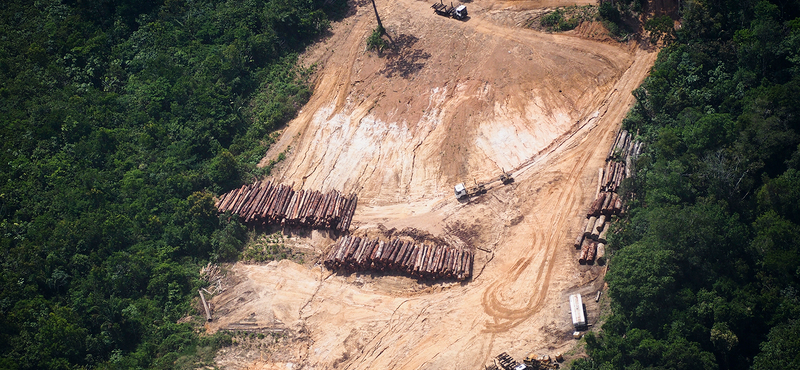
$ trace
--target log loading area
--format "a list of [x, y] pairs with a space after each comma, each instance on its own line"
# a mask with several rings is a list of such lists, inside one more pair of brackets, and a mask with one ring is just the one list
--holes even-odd
[[605, 261], [605, 249], [607, 241], [606, 236], [612, 217], [625, 212], [624, 204], [617, 192], [623, 179], [631, 177], [633, 163], [640, 154], [644, 148], [644, 144], [634, 139], [632, 134], [625, 130], [620, 130], [606, 158], [606, 166], [599, 168], [597, 194], [586, 215], [586, 220], [583, 228], [575, 240], [574, 247], [580, 250], [578, 263], [592, 265], [596, 261], [602, 265]]
[[[329, 229], [344, 233], [348, 233], [357, 203], [357, 195], [344, 196], [334, 189], [326, 193], [307, 190], [294, 191], [291, 186], [274, 184], [270, 181], [260, 181], [225, 193], [214, 203], [220, 213], [229, 211], [237, 215], [246, 223], [252, 225], [264, 225], [273, 224], [320, 229]], [[395, 273], [423, 279], [455, 279], [461, 281], [468, 279], [472, 276], [473, 254], [467, 250], [394, 239], [389, 242], [345, 235], [330, 247], [323, 262], [326, 269], [348, 273], [370, 271]]]

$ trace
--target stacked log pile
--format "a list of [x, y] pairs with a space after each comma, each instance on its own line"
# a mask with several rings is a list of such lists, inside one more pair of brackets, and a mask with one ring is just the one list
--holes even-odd
[[593, 264], [597, 253], [597, 241], [586, 238], [583, 242], [580, 253], [579, 258], [579, 264]]
[[296, 226], [302, 226], [320, 229], [332, 229], [343, 232], [348, 230], [357, 204], [357, 197], [354, 193], [347, 197], [335, 190], [324, 193], [317, 191], [306, 190], [294, 191], [291, 186], [280, 184], [275, 184], [270, 181], [261, 181], [256, 183], [243, 186], [220, 196], [215, 205], [220, 212], [230, 211], [240, 216], [245, 223], [282, 224]]
[[330, 270], [338, 270], [347, 272], [364, 271], [392, 272], [425, 279], [446, 279], [467, 280], [471, 277], [474, 256], [470, 251], [443, 246], [423, 243], [419, 244], [413, 242], [396, 239], [386, 242], [382, 240], [348, 236], [341, 237], [330, 249], [323, 260], [324, 266]]
[[600, 191], [616, 192], [624, 178], [630, 177], [632, 173], [632, 165], [636, 158], [640, 155], [644, 148], [644, 144], [637, 140], [633, 139], [633, 135], [628, 133], [626, 130], [621, 130], [618, 134], [606, 158], [606, 165], [601, 172]]
[[644, 144], [633, 138], [634, 135], [622, 129], [618, 134], [607, 156], [605, 167], [601, 167], [598, 172], [598, 186], [596, 198], [589, 207], [583, 229], [576, 239], [574, 245], [576, 249], [580, 249], [579, 264], [592, 264], [596, 261], [603, 263], [605, 258], [605, 249], [608, 224], [614, 216], [623, 214], [625, 210], [623, 203], [617, 192], [623, 179], [631, 177], [633, 170], [633, 164], [644, 148]]

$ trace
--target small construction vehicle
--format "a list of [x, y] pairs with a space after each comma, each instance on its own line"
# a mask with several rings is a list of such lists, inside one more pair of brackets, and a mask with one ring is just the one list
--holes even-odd
[[504, 171], [504, 169], [503, 168], [502, 173], [499, 178], [503, 185], [507, 185], [512, 183], [515, 181], [511, 174]]
[[455, 8], [452, 3], [449, 6], [445, 4], [440, 0], [440, 3], [435, 3], [431, 6], [436, 14], [447, 17], [451, 17], [460, 20], [464, 20], [467, 16], [467, 10], [466, 6], [462, 4]]
[[558, 369], [559, 366], [558, 362], [552, 360], [549, 355], [540, 355], [532, 352], [527, 355], [523, 362], [527, 367], [528, 369], [537, 370], [541, 370]]

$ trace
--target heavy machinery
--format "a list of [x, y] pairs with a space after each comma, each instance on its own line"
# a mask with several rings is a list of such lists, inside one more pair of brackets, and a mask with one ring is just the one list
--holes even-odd
[[452, 1], [449, 6], [445, 4], [440, 0], [440, 3], [435, 3], [430, 7], [434, 9], [436, 14], [460, 20], [464, 20], [467, 16], [467, 10], [466, 6], [462, 4], [456, 7], [453, 6]]
[[476, 184], [468, 189], [465, 187], [464, 183], [459, 183], [454, 187], [454, 191], [457, 199], [468, 199], [468, 198], [484, 194], [486, 193], [486, 189], [484, 183], [478, 184], [476, 181]]
[[555, 361], [548, 355], [540, 355], [532, 352], [526, 356], [526, 358], [522, 361], [526, 365], [527, 369], [537, 370], [541, 370], [558, 369], [560, 365]]
[[455, 185], [454, 190], [456, 198], [460, 200], [484, 194], [487, 192], [486, 186], [498, 181], [500, 181], [504, 186], [514, 182], [514, 178], [502, 169], [502, 174], [486, 182], [478, 183], [475, 180], [475, 185], [468, 188], [462, 183]]
[[509, 355], [505, 351], [496, 357], [495, 361], [499, 368], [501, 368], [504, 370], [525, 370], [526, 366], [517, 362]]
[[502, 169], [502, 173], [497, 180], [501, 181], [503, 185], [507, 185], [512, 183], [515, 181], [511, 174], [506, 172]]
[[563, 361], [563, 357], [559, 353], [554, 360], [548, 355], [541, 355], [534, 353], [529, 353], [522, 363], [517, 362], [509, 355], [505, 351], [494, 358], [493, 363], [485, 367], [485, 370], [549, 370], [558, 369], [560, 366], [559, 362]]

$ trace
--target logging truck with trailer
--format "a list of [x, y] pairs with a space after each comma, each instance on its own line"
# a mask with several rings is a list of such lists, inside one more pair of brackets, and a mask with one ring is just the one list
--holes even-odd
[[469, 199], [469, 198], [484, 194], [486, 193], [486, 189], [483, 183], [478, 184], [478, 183], [468, 189], [466, 187], [464, 183], [459, 183], [454, 187], [454, 191], [457, 199]]
[[464, 20], [467, 16], [467, 10], [466, 5], [462, 4], [456, 7], [453, 6], [452, 1], [449, 6], [443, 3], [443, 0], [440, 0], [440, 3], [435, 3], [431, 6], [436, 14], [447, 17], [451, 17], [460, 20]]
[[462, 183], [455, 185], [454, 190], [455, 195], [458, 200], [466, 199], [480, 195], [485, 194], [487, 190], [486, 186], [499, 180], [504, 186], [514, 182], [514, 178], [508, 173], [502, 170], [502, 174], [486, 182], [478, 183], [475, 180], [475, 185], [468, 188]]

